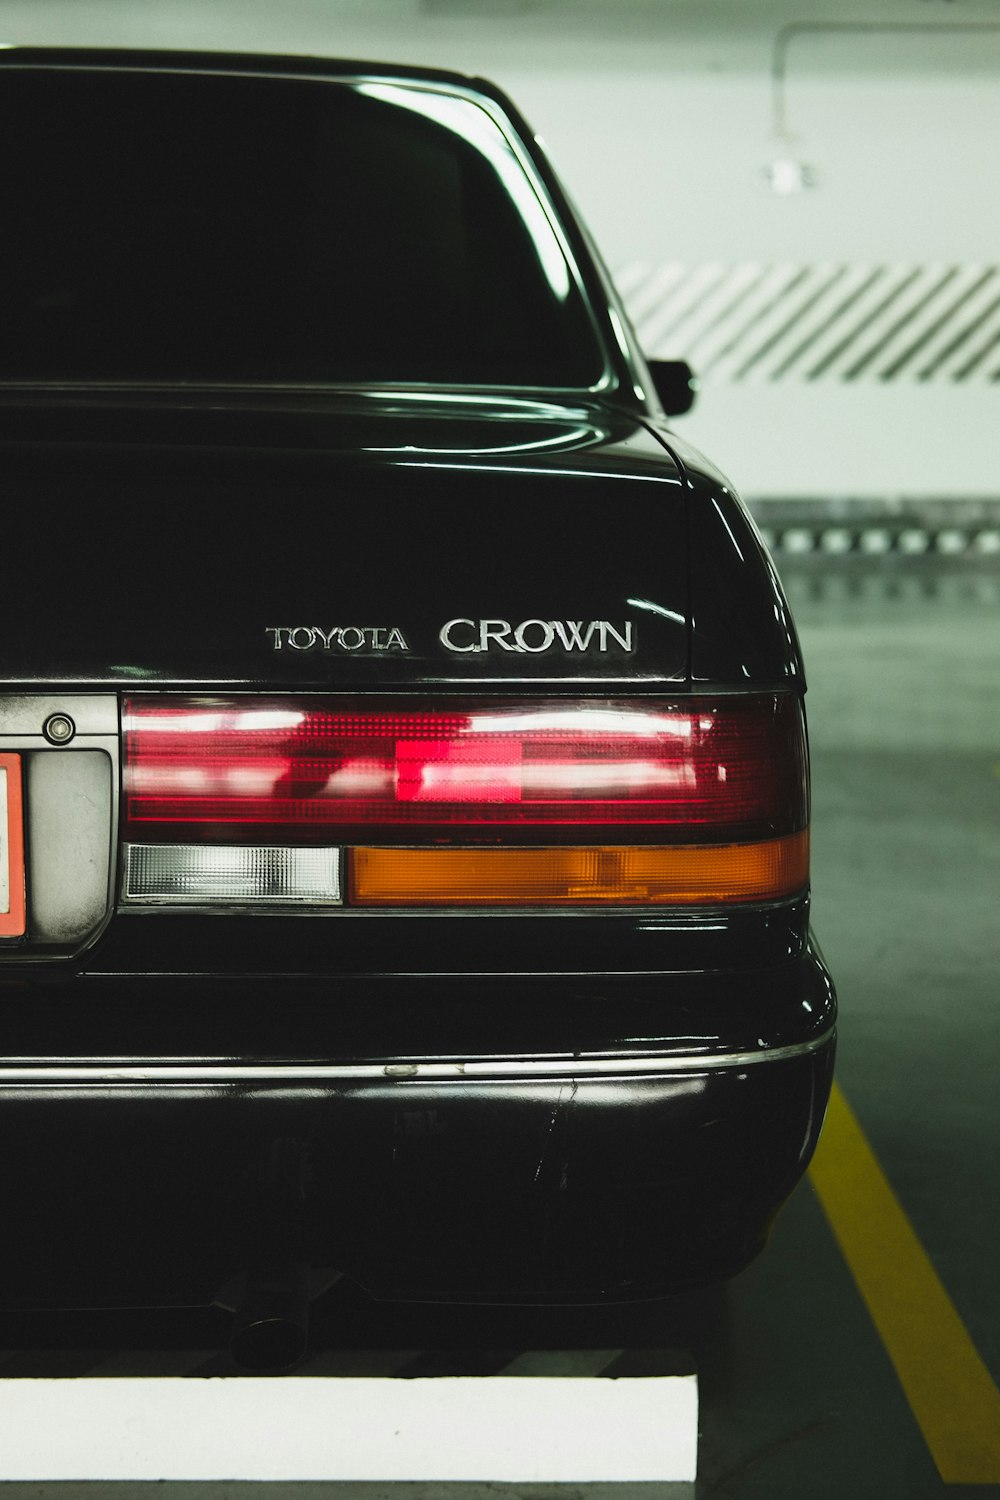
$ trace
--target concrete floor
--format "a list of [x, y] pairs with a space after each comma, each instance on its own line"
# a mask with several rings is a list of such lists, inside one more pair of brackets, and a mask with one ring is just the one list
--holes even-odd
[[[806, 654], [813, 753], [815, 923], [842, 996], [839, 1083], [995, 1384], [1000, 1382], [1000, 1284], [995, 1271], [1000, 1222], [1000, 999], [996, 981], [1000, 944], [1000, 581], [984, 570], [899, 561], [882, 565], [788, 569], [787, 579]], [[944, 1484], [809, 1182], [783, 1212], [766, 1255], [731, 1285], [661, 1307], [545, 1315], [373, 1307], [350, 1289], [335, 1289], [314, 1330], [314, 1345], [405, 1351], [449, 1349], [480, 1363], [518, 1348], [629, 1349], [635, 1370], [698, 1369], [702, 1416], [698, 1500], [908, 1500], [1000, 1494], [1000, 1483]], [[213, 1314], [159, 1315], [8, 1327], [3, 1340], [11, 1354], [0, 1376], [85, 1368], [110, 1347], [210, 1350], [223, 1331]], [[274, 1485], [276, 1500], [323, 1494], [427, 1500], [431, 1487]], [[668, 1487], [482, 1487], [489, 1495], [668, 1495]], [[95, 1485], [0, 1485], [5, 1500], [52, 1494], [72, 1500], [100, 1492]], [[228, 1497], [251, 1493], [250, 1486], [158, 1485], [157, 1493]], [[432, 1493], [479, 1500], [475, 1486], [438, 1486]], [[115, 1486], [121, 1500], [153, 1487]], [[212, 1360], [204, 1372], [225, 1373], [225, 1361]]]
[[[836, 575], [817, 588], [815, 572], [793, 573], [788, 580], [806, 657], [813, 756], [815, 922], [842, 997], [838, 1080], [995, 1383], [1000, 1379], [1000, 1308], [995, 1247], [1000, 1224], [1000, 1116], [996, 1082], [1000, 1068], [1000, 922], [1000, 580], [971, 566], [942, 571], [897, 561], [894, 565]], [[841, 1442], [804, 1434], [798, 1476], [810, 1495], [926, 1497], [941, 1491], [891, 1370], [837, 1263], [828, 1266], [821, 1217], [808, 1190], [797, 1197], [774, 1242], [797, 1267], [792, 1292], [800, 1317], [818, 1311], [812, 1372], [816, 1415]], [[765, 1259], [731, 1293], [738, 1321], [761, 1281], [776, 1278], [781, 1268]], [[770, 1487], [751, 1476], [717, 1493], [745, 1496], [782, 1493], [779, 1458], [774, 1459]]]

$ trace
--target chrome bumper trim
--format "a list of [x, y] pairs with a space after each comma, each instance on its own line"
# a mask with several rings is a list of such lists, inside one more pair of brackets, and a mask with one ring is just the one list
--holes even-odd
[[835, 1037], [833, 1026], [817, 1038], [790, 1046], [746, 1052], [707, 1055], [598, 1057], [539, 1059], [480, 1059], [452, 1062], [410, 1062], [346, 1064], [297, 1063], [256, 1065], [208, 1064], [110, 1067], [103, 1064], [66, 1066], [26, 1065], [0, 1067], [0, 1084], [60, 1083], [92, 1085], [150, 1083], [241, 1084], [247, 1082], [296, 1083], [309, 1081], [355, 1083], [397, 1081], [459, 1082], [475, 1079], [533, 1080], [554, 1078], [662, 1076], [714, 1072], [802, 1058], [820, 1050]]

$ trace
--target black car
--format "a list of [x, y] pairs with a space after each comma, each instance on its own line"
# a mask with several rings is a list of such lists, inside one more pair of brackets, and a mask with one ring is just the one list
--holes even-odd
[[750, 519], [726, 480], [666, 426], [691, 400], [686, 368], [645, 364], [609, 279], [530, 130], [491, 84], [441, 72], [287, 57], [11, 49], [0, 53], [2, 565], [0, 659], [0, 1173], [6, 1306], [55, 1307], [235, 1303], [263, 1324], [339, 1271], [381, 1298], [557, 1302], [648, 1297], [729, 1276], [753, 1257], [812, 1154], [825, 1109], [834, 1055], [835, 993], [809, 931], [808, 770], [801, 655], [781, 587]]

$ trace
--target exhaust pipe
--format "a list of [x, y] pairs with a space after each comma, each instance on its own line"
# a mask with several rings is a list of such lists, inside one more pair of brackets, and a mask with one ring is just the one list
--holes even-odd
[[304, 1208], [312, 1178], [308, 1144], [288, 1135], [265, 1142], [243, 1176], [249, 1187], [244, 1208], [244, 1269], [220, 1290], [214, 1303], [234, 1313], [229, 1347], [234, 1360], [249, 1371], [281, 1371], [293, 1365], [306, 1354], [308, 1333], [308, 1304], [337, 1281], [341, 1272], [329, 1267], [312, 1267], [298, 1257], [308, 1238], [303, 1226]]
[[305, 1355], [308, 1339], [308, 1303], [307, 1268], [299, 1263], [285, 1262], [249, 1273], [236, 1308], [230, 1341], [230, 1350], [235, 1361], [248, 1370], [273, 1371], [287, 1369]]

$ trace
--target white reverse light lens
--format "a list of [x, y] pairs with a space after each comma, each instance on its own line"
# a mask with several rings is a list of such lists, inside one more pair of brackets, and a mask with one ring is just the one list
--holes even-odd
[[311, 903], [340, 903], [340, 848], [236, 847], [134, 844], [126, 846], [124, 892], [126, 900], [150, 903], [217, 904], [254, 903], [284, 905]]

